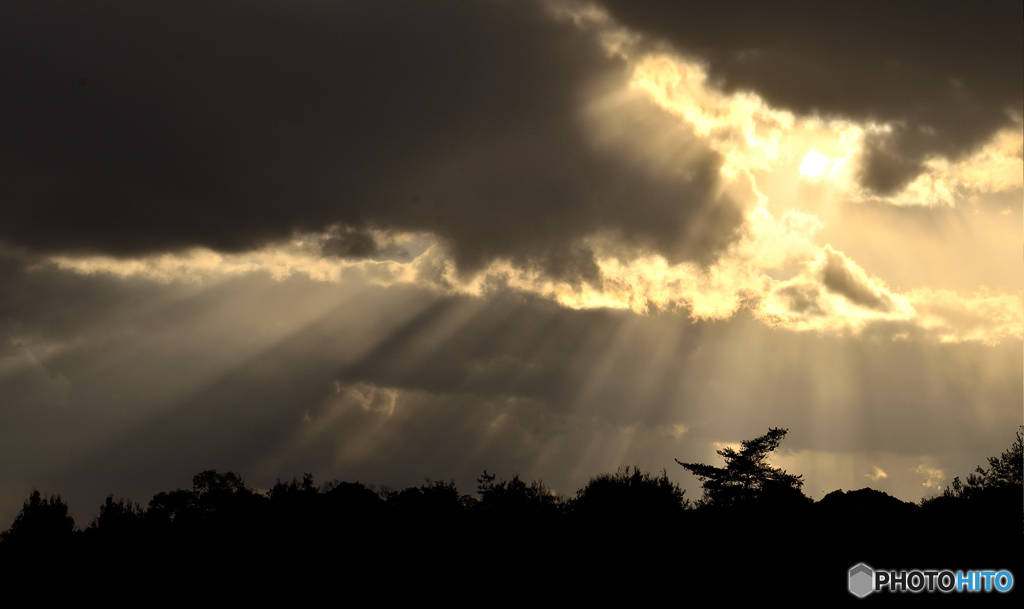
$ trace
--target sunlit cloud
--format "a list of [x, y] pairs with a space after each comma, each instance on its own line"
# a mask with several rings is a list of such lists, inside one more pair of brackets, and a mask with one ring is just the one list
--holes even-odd
[[986, 192], [1004, 192], [1020, 188], [1024, 185], [1024, 133], [1020, 116], [1015, 116], [1016, 128], [1001, 130], [987, 143], [974, 154], [963, 161], [948, 166], [947, 170], [954, 174], [952, 178], [965, 188]]
[[679, 424], [671, 426], [670, 431], [670, 435], [675, 439], [679, 439], [689, 431], [689, 429], [686, 425]]
[[[723, 94], [708, 85], [706, 72], [699, 64], [666, 55], [645, 57], [635, 66], [632, 86], [648, 93], [654, 102], [692, 126], [698, 135], [708, 138], [711, 146], [725, 157], [721, 175], [727, 179], [735, 179], [742, 171], [771, 171], [792, 157], [801, 158], [799, 178], [828, 183], [848, 199], [879, 201], [896, 205], [955, 206], [958, 197], [970, 192], [1003, 192], [1019, 188], [1024, 184], [1024, 163], [1021, 152], [1024, 133], [1019, 120], [1014, 128], [1001, 130], [973, 154], [961, 160], [951, 160], [937, 156], [924, 160], [925, 171], [899, 192], [885, 196], [868, 192], [858, 184], [859, 163], [865, 152], [865, 138], [872, 134], [885, 135], [892, 131], [889, 125], [870, 123], [859, 125], [850, 121], [797, 118], [790, 112], [774, 109], [752, 93]], [[817, 146], [830, 148], [833, 152], [827, 155], [815, 147], [800, 149], [805, 141], [818, 141]]]
[[663, 256], [653, 253], [641, 253], [630, 259], [623, 259], [608, 238], [597, 237], [586, 242], [594, 252], [601, 275], [601, 281], [576, 285], [553, 281], [534, 270], [518, 268], [506, 262], [493, 264], [473, 283], [460, 286], [468, 293], [483, 294], [489, 280], [498, 279], [504, 284], [517, 289], [542, 295], [570, 308], [609, 308], [628, 309], [640, 314], [664, 311], [684, 311], [694, 319], [727, 319], [736, 313], [748, 298], [756, 298], [764, 289], [766, 279], [762, 274], [765, 269], [779, 268], [790, 262], [811, 256], [817, 249], [810, 238], [821, 225], [814, 217], [794, 210], [775, 218], [761, 206], [748, 215], [748, 229], [744, 237], [728, 249], [713, 266], [706, 267], [693, 263], [670, 264]]
[[[932, 206], [941, 205], [955, 206], [959, 198], [967, 198], [974, 192], [1005, 192], [1024, 187], [1024, 161], [1021, 154], [1024, 132], [1021, 128], [1021, 123], [1018, 119], [1016, 128], [1000, 130], [985, 144], [973, 154], [964, 159], [954, 161], [938, 156], [924, 160], [925, 171], [911, 182], [903, 191], [890, 197], [873, 197], [862, 193], [863, 198], [876, 199], [892, 204]], [[840, 186], [852, 190], [848, 183]]]
[[[316, 281], [341, 282], [347, 273], [359, 273], [380, 286], [415, 282], [415, 265], [387, 259], [347, 259], [323, 255], [323, 244], [336, 237], [337, 229], [333, 228], [323, 233], [302, 235], [289, 242], [237, 254], [220, 253], [206, 248], [193, 248], [184, 252], [164, 253], [133, 258], [117, 258], [110, 256], [53, 256], [49, 261], [59, 268], [81, 274], [103, 274], [121, 277], [140, 277], [164, 283], [174, 282], [201, 283], [219, 278], [258, 272], [269, 274], [274, 280], [281, 280], [296, 274], [307, 276]], [[414, 244], [425, 252], [431, 246], [422, 244], [423, 236], [412, 234], [387, 236], [389, 244]], [[424, 261], [422, 251], [416, 260]]]
[[1006, 338], [1024, 339], [1024, 312], [1020, 295], [995, 293], [984, 288], [972, 293], [965, 293], [948, 290], [933, 290], [925, 288], [919, 288], [906, 293], [908, 300], [918, 312], [918, 325], [939, 337], [942, 342], [977, 341], [992, 345]]
[[[821, 225], [815, 217], [792, 209], [777, 219], [760, 206], [748, 216], [749, 231], [709, 268], [692, 263], [672, 264], [658, 254], [644, 253], [623, 260], [614, 241], [600, 236], [588, 241], [600, 271], [600, 280], [575, 284], [551, 278], [537, 267], [517, 265], [508, 260], [496, 260], [475, 275], [463, 276], [440, 244], [418, 235], [400, 238], [423, 249], [409, 261], [336, 258], [322, 255], [318, 242], [330, 236], [310, 237], [242, 254], [222, 254], [200, 249], [135, 259], [54, 257], [52, 261], [58, 268], [82, 274], [102, 273], [122, 277], [137, 276], [160, 282], [199, 282], [260, 271], [277, 280], [300, 274], [316, 281], [340, 282], [357, 277], [374, 285], [414, 285], [437, 292], [484, 297], [496, 289], [511, 289], [540, 296], [572, 309], [612, 308], [630, 310], [638, 314], [675, 311], [697, 320], [725, 320], [746, 307], [769, 326], [791, 330], [857, 334], [875, 322], [897, 322], [926, 331], [943, 342], [976, 341], [993, 345], [1007, 338], [1024, 338], [1024, 315], [1019, 294], [996, 293], [983, 288], [973, 293], [920, 288], [900, 293], [829, 245], [817, 247], [812, 238]], [[764, 273], [797, 262], [803, 268], [792, 278], [776, 280]], [[898, 331], [893, 338], [907, 337]]]
[[785, 281], [772, 281], [765, 298], [760, 303], [758, 314], [769, 325], [800, 330], [833, 331], [851, 330], [857, 333], [873, 321], [909, 321], [915, 317], [915, 311], [906, 297], [893, 293], [879, 278], [870, 276], [844, 254], [826, 245], [814, 259], [807, 263], [803, 271], [793, 278]]
[[770, 108], [758, 96], [751, 94], [726, 95], [709, 86], [706, 71], [698, 64], [667, 56], [649, 55], [640, 60], [634, 69], [631, 86], [647, 93], [661, 107], [678, 116], [693, 127], [696, 134], [709, 139], [711, 146], [726, 157], [721, 172], [728, 179], [734, 179], [744, 170], [768, 170], [779, 157], [796, 120], [791, 113]]
[[58, 267], [75, 273], [141, 277], [160, 282], [202, 282], [228, 276], [259, 272], [278, 280], [301, 274], [317, 281], [342, 282], [354, 276], [376, 285], [414, 285], [439, 292], [481, 297], [504, 288], [537, 295], [573, 309], [612, 308], [647, 314], [673, 311], [697, 320], [725, 320], [745, 308], [771, 327], [796, 331], [857, 334], [873, 324], [891, 324], [894, 338], [911, 338], [906, 328], [916, 328], [944, 342], [976, 341], [988, 344], [1024, 336], [1020, 294], [995, 293], [983, 288], [971, 293], [923, 288], [902, 292], [889, 287], [876, 269], [865, 269], [845, 253], [815, 239], [825, 224], [812, 213], [786, 207], [787, 201], [770, 201], [758, 190], [758, 181], [775, 172], [793, 172], [791, 180], [812, 182], [849, 204], [873, 200], [897, 205], [952, 206], [967, 192], [1003, 192], [1022, 187], [1022, 132], [1020, 119], [964, 159], [929, 158], [924, 172], [900, 192], [884, 197], [866, 192], [857, 181], [866, 138], [891, 133], [892, 125], [797, 115], [771, 106], [752, 92], [723, 93], [710, 82], [705, 66], [697, 61], [640, 46], [640, 36], [617, 25], [602, 9], [587, 3], [553, 2], [549, 7], [556, 16], [598, 32], [607, 52], [626, 60], [630, 73], [625, 90], [600, 93], [586, 104], [588, 125], [595, 140], [631, 149], [641, 161], [661, 171], [686, 161], [690, 143], [631, 138], [622, 114], [639, 110], [623, 100], [641, 94], [692, 130], [693, 137], [720, 155], [723, 187], [742, 190], [743, 225], [740, 236], [709, 264], [671, 262], [664, 253], [624, 243], [613, 233], [591, 234], [576, 243], [591, 253], [599, 275], [582, 282], [553, 278], [541, 264], [497, 258], [472, 275], [458, 269], [443, 242], [429, 233], [359, 232], [339, 225], [245, 253], [220, 253], [204, 248], [132, 258], [57, 256], [50, 261]]
[[866, 477], [876, 481], [880, 479], [888, 477], [887, 473], [877, 466], [875, 466], [872, 472], [864, 475]]
[[706, 68], [701, 62], [666, 53], [641, 52], [635, 36], [618, 27], [598, 8], [574, 4], [574, 20], [602, 29], [607, 50], [630, 61], [632, 65], [631, 88], [645, 93], [660, 107], [678, 117], [723, 156], [722, 176], [730, 181], [745, 172], [774, 170], [794, 158], [800, 159], [799, 178], [828, 183], [847, 199], [879, 201], [896, 205], [955, 206], [958, 197], [974, 192], [1004, 192], [1024, 186], [1024, 125], [1019, 115], [1013, 114], [1015, 126], [1001, 130], [967, 158], [950, 160], [938, 155], [925, 159], [923, 172], [899, 192], [884, 196], [865, 190], [859, 183], [859, 172], [869, 136], [886, 136], [892, 133], [893, 125], [795, 115], [788, 111], [772, 107], [756, 94], [747, 92], [725, 94], [710, 84]]
[[943, 470], [934, 466], [934, 457], [890, 452], [837, 452], [821, 450], [797, 450], [799, 451], [772, 453], [772, 466], [781, 467], [791, 472], [802, 472], [805, 478], [805, 492], [819, 501], [826, 493], [836, 490], [856, 490], [869, 486], [914, 502], [920, 501], [930, 491], [922, 491], [922, 486], [933, 491], [942, 489], [946, 479]]
[[939, 469], [922, 464], [911, 470], [917, 474], [925, 477], [925, 480], [921, 483], [924, 487], [942, 491], [942, 485], [946, 478], [944, 472]]
[[335, 389], [336, 399], [343, 401], [349, 400], [355, 403], [366, 412], [378, 412], [389, 417], [393, 414], [398, 397], [399, 391], [393, 388], [381, 387], [365, 382], [345, 384], [335, 380]]

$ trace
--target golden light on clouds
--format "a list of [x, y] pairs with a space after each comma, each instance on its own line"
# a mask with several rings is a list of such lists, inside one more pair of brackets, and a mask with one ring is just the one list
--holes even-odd
[[741, 171], [755, 169], [768, 170], [778, 158], [794, 125], [794, 116], [788, 112], [771, 109], [758, 96], [751, 94], [726, 95], [708, 86], [706, 73], [702, 66], [666, 56], [648, 56], [640, 60], [635, 68], [630, 86], [649, 94], [654, 102], [692, 126], [696, 135], [708, 139], [710, 146], [725, 157], [721, 173], [728, 179], [735, 179]]
[[916, 314], [906, 297], [892, 293], [879, 278], [872, 277], [842, 253], [828, 245], [794, 278], [784, 281], [773, 281], [759, 307], [758, 314], [769, 325], [799, 330], [836, 331], [851, 330], [857, 333], [872, 321], [910, 321]]
[[[598, 28], [608, 53], [626, 59], [631, 71], [625, 91], [602, 92], [589, 103], [592, 137], [632, 149], [641, 162], [657, 166], [688, 162], [693, 142], [666, 142], [624, 127], [638, 107], [621, 101], [639, 93], [686, 126], [697, 140], [720, 155], [723, 187], [736, 196], [745, 216], [741, 236], [710, 264], [672, 263], [658, 252], [626, 247], [613, 235], [593, 234], [578, 243], [592, 252], [600, 277], [574, 283], [549, 276], [541, 267], [497, 258], [473, 275], [461, 274], [441, 243], [429, 234], [372, 233], [375, 241], [393, 246], [416, 244], [408, 256], [349, 259], [323, 255], [323, 243], [337, 235], [340, 227], [241, 254], [221, 254], [204, 249], [129, 259], [57, 256], [51, 262], [69, 271], [143, 277], [157, 281], [199, 281], [259, 271], [279, 280], [298, 273], [317, 281], [341, 282], [354, 274], [376, 285], [410, 284], [442, 292], [482, 297], [498, 287], [534, 294], [574, 309], [604, 308], [627, 309], [641, 315], [676, 310], [695, 320], [725, 320], [745, 307], [770, 327], [789, 330], [857, 334], [876, 322], [921, 330], [943, 342], [976, 341], [988, 344], [1024, 336], [1020, 293], [997, 293], [980, 286], [973, 292], [924, 287], [902, 292], [887, 285], [883, 269], [865, 269], [844, 252], [815, 239], [825, 224], [816, 214], [792, 201], [770, 200], [758, 189], [758, 182], [809, 182], [821, 189], [817, 198], [854, 206], [864, 202], [931, 207], [955, 207], [958, 198], [1022, 188], [1022, 125], [1001, 131], [973, 154], [957, 161], [938, 157], [925, 160], [926, 171], [897, 193], [884, 197], [866, 192], [858, 183], [857, 168], [868, 138], [892, 131], [890, 125], [798, 116], [772, 107], [752, 92], [724, 93], [710, 84], [704, 65], [678, 56], [638, 52], [637, 37], [614, 24], [603, 11], [592, 6], [556, 4], [551, 9], [582, 27]], [[895, 331], [894, 337], [908, 338], [906, 331]]]
[[[694, 263], [670, 264], [664, 257], [650, 252], [625, 261], [615, 255], [600, 237], [589, 241], [601, 274], [599, 281], [574, 284], [550, 278], [537, 268], [518, 266], [507, 260], [496, 260], [480, 272], [464, 278], [439, 243], [433, 243], [412, 260], [349, 260], [323, 256], [311, 238], [240, 254], [220, 254], [201, 249], [128, 260], [105, 257], [58, 257], [51, 260], [60, 268], [83, 274], [101, 273], [124, 277], [134, 276], [159, 281], [198, 282], [262, 271], [277, 281], [299, 274], [316, 281], [340, 282], [357, 277], [374, 285], [414, 285], [444, 293], [484, 297], [499, 286], [541, 296], [573, 309], [609, 308], [630, 310], [640, 315], [676, 310], [696, 320], [727, 320], [745, 306], [769, 326], [786, 330], [857, 334], [875, 322], [904, 324], [922, 330], [943, 342], [975, 341], [993, 345], [1007, 338], [1024, 339], [1024, 315], [1019, 294], [996, 293], [984, 288], [972, 293], [922, 288], [900, 293], [829, 245], [817, 246], [812, 238], [822, 225], [814, 216], [791, 209], [777, 219], [760, 205], [749, 214], [747, 234], [708, 268]], [[802, 269], [789, 279], [774, 280], [764, 272], [796, 263]]]
[[888, 477], [887, 473], [879, 467], [875, 465], [873, 472], [866, 474], [865, 473], [865, 477], [875, 480], [883, 479]]
[[[570, 494], [596, 474], [629, 465], [691, 479], [673, 460], [722, 463], [716, 451], [780, 426], [792, 432], [770, 463], [805, 477], [808, 496], [869, 486], [916, 502], [1009, 444], [1019, 423], [1022, 394], [1024, 147], [1017, 54], [975, 36], [1008, 22], [982, 10], [984, 28], [937, 12], [924, 28], [898, 29], [922, 17], [904, 9], [846, 30], [841, 11], [692, 9], [661, 3], [542, 0], [534, 2], [397, 3], [279, 3], [240, 15], [215, 9], [232, 36], [187, 20], [136, 19], [147, 35], [128, 35], [117, 7], [89, 6], [87, 24], [47, 38], [64, 21], [27, 7], [7, 29], [18, 34], [7, 113], [6, 213], [0, 221], [0, 441], [16, 459], [0, 459], [0, 517], [11, 523], [32, 483], [80, 494], [77, 510], [99, 504], [108, 491], [140, 501], [209, 467], [238, 469], [262, 484], [300, 472], [397, 486], [453, 476], [465, 493], [482, 470], [543, 480]], [[193, 49], [170, 70], [153, 70], [180, 39]], [[106, 487], [119, 471], [139, 484]], [[102, 74], [122, 74], [113, 89]]]
[[1020, 116], [1015, 116], [1017, 128], [1000, 130], [992, 139], [974, 154], [962, 162], [955, 165], [956, 179], [963, 187], [979, 191], [992, 192], [1003, 192], [1024, 187], [1024, 131], [1021, 127], [1022, 123]]
[[936, 335], [943, 342], [978, 341], [992, 346], [1005, 338], [1024, 339], [1024, 309], [1019, 295], [996, 293], [984, 288], [972, 293], [918, 288], [907, 293], [907, 297], [918, 312], [918, 325]]
[[[667, 55], [646, 55], [636, 63], [630, 86], [647, 93], [656, 104], [690, 125], [698, 136], [706, 138], [712, 148], [723, 155], [722, 175], [729, 181], [745, 171], [771, 171], [792, 157], [802, 158], [798, 173], [806, 179], [826, 180], [845, 196], [857, 200], [877, 200], [896, 205], [955, 206], [957, 195], [966, 191], [1003, 192], [1024, 187], [1024, 156], [1021, 149], [1024, 136], [1020, 116], [1013, 115], [1017, 126], [1000, 131], [979, 149], [964, 159], [954, 161], [937, 156], [925, 160], [925, 171], [899, 192], [885, 196], [865, 191], [858, 183], [857, 172], [858, 162], [864, 153], [866, 136], [883, 135], [893, 131], [890, 125], [871, 123], [861, 124], [840, 120], [824, 120], [814, 117], [796, 117], [790, 112], [772, 108], [756, 95], [749, 93], [724, 94], [709, 86], [706, 70], [698, 63]], [[808, 142], [815, 142], [811, 148], [800, 148]]]
[[828, 480], [830, 485], [839, 484], [839, 490], [853, 490], [865, 487], [866, 477], [874, 488], [884, 488], [891, 485], [922, 486], [933, 491], [941, 491], [948, 480], [943, 469], [935, 466], [935, 457], [927, 455], [905, 455], [883, 452], [870, 453], [841, 452], [818, 450], [800, 450], [789, 452], [779, 451], [771, 455], [771, 465], [793, 472], [802, 472], [806, 478], [805, 490], [820, 500], [825, 492], [837, 490], [834, 486], [823, 485], [823, 480]]
[[921, 484], [927, 488], [933, 489], [937, 491], [941, 491], [946, 478], [943, 470], [922, 464], [911, 470], [917, 474], [926, 478]]
[[[397, 283], [414, 283], [416, 279], [416, 267], [393, 260], [357, 259], [353, 260], [341, 259], [322, 255], [322, 244], [336, 235], [336, 227], [321, 234], [301, 236], [287, 243], [271, 245], [261, 249], [235, 254], [219, 253], [206, 248], [193, 248], [183, 252], [158, 254], [133, 258], [118, 258], [110, 256], [54, 256], [49, 260], [59, 268], [82, 274], [104, 274], [122, 277], [139, 277], [163, 283], [176, 282], [201, 283], [222, 277], [258, 272], [269, 274], [274, 280], [282, 280], [293, 275], [304, 275], [315, 281], [341, 282], [347, 272], [359, 273], [374, 283], [389, 285]], [[386, 239], [399, 244], [421, 239], [421, 235], [409, 234], [394, 236], [377, 234], [377, 239]]]

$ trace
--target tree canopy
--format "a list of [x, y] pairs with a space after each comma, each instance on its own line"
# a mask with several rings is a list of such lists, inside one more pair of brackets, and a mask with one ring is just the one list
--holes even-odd
[[974, 473], [968, 475], [966, 482], [962, 482], [959, 477], [954, 478], [951, 490], [948, 486], [942, 496], [956, 498], [970, 498], [1007, 490], [1015, 491], [1019, 494], [1019, 490], [1024, 482], [1024, 425], [1017, 430], [1015, 443], [998, 457], [988, 457], [989, 466], [987, 469], [980, 466], [976, 468]]
[[502, 480], [496, 483], [496, 476], [485, 471], [477, 480], [480, 499], [475, 508], [481, 513], [496, 518], [511, 518], [523, 521], [530, 521], [558, 516], [562, 511], [564, 506], [562, 498], [554, 493], [541, 480], [528, 484], [517, 475], [508, 481]]
[[68, 512], [68, 506], [59, 495], [44, 496], [38, 490], [34, 490], [16, 518], [9, 530], [0, 534], [0, 541], [29, 544], [40, 546], [63, 541], [75, 531], [75, 522]]
[[785, 470], [771, 467], [767, 460], [769, 454], [777, 449], [789, 429], [771, 428], [766, 434], [751, 440], [741, 442], [741, 449], [737, 451], [731, 447], [718, 450], [717, 454], [725, 459], [726, 467], [720, 467], [699, 463], [676, 462], [693, 473], [702, 483], [704, 494], [698, 506], [731, 507], [753, 504], [804, 502], [810, 501], [801, 491], [803, 484], [802, 476], [788, 474]]
[[584, 518], [591, 517], [613, 520], [625, 519], [630, 520], [666, 520], [680, 515], [691, 506], [689, 501], [684, 498], [685, 491], [668, 479], [667, 472], [663, 470], [660, 476], [653, 476], [648, 472], [643, 472], [637, 467], [625, 468], [591, 478], [588, 484], [578, 492], [572, 506], [574, 513]]

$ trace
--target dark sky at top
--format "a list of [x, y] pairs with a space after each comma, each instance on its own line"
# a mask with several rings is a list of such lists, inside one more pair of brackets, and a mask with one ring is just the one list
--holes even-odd
[[[495, 256], [546, 258], [554, 271], [572, 273], [572, 254], [566, 244], [588, 233], [609, 228], [678, 260], [707, 260], [733, 239], [741, 219], [731, 205], [714, 194], [719, 159], [694, 144], [686, 180], [629, 163], [614, 149], [598, 149], [584, 137], [578, 103], [596, 88], [621, 86], [622, 60], [607, 57], [593, 34], [551, 19], [539, 3], [450, 0], [434, 2], [99, 2], [48, 1], [6, 4], [0, 24], [0, 81], [1, 239], [37, 251], [130, 254], [201, 245], [225, 251], [243, 250], [331, 224], [434, 232], [448, 241], [460, 266], [474, 269]], [[1013, 3], [906, 3], [736, 2], [692, 4], [611, 0], [605, 4], [616, 19], [705, 62], [723, 90], [752, 89], [774, 105], [801, 113], [894, 123], [893, 134], [871, 139], [860, 175], [865, 185], [883, 192], [898, 189], [920, 172], [923, 157], [936, 153], [955, 158], [980, 144], [1022, 108], [1022, 59], [1019, 6]], [[681, 128], [663, 117], [635, 127], [652, 133]]]
[[[95, 251], [128, 254], [200, 245], [222, 250], [242, 250], [289, 236], [294, 229], [318, 230], [331, 223], [434, 232], [449, 241], [460, 264], [471, 269], [497, 256], [571, 258], [564, 244], [592, 231], [610, 227], [682, 259], [704, 259], [730, 241], [741, 219], [728, 203], [712, 206], [718, 161], [711, 152], [695, 150], [695, 176], [686, 181], [625, 164], [615, 150], [594, 150], [583, 136], [577, 106], [588, 88], [621, 84], [622, 63], [608, 58], [593, 37], [567, 23], [554, 23], [534, 2], [229, 2], [154, 3], [39, 3], [10, 7], [2, 23], [4, 92], [1, 103], [4, 206], [0, 237], [38, 251]], [[688, 243], [679, 241], [688, 223], [706, 227]], [[680, 129], [666, 121], [645, 129]]]

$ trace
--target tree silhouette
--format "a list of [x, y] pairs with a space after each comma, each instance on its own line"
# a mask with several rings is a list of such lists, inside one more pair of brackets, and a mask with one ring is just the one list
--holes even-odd
[[409, 487], [399, 492], [391, 492], [387, 499], [387, 504], [392, 513], [396, 514], [399, 518], [411, 521], [433, 522], [455, 521], [464, 511], [464, 506], [454, 481], [432, 481], [427, 479], [426, 483], [419, 487]]
[[964, 484], [959, 477], [953, 478], [952, 489], [947, 488], [942, 496], [957, 498], [969, 498], [980, 494], [986, 491], [990, 492], [999, 489], [1013, 488], [1020, 489], [1024, 483], [1024, 435], [1024, 426], [1021, 426], [1016, 435], [1016, 440], [1012, 446], [998, 457], [988, 457], [989, 468], [977, 467], [974, 473], [970, 474]]
[[196, 497], [194, 492], [182, 489], [178, 489], [170, 492], [161, 491], [150, 500], [146, 516], [149, 521], [165, 524], [169, 524], [173, 522], [179, 524], [189, 519], [189, 517], [195, 510]]
[[34, 489], [9, 530], [0, 535], [1, 541], [17, 544], [29, 544], [40, 548], [50, 544], [65, 542], [73, 534], [75, 525], [73, 519], [68, 513], [68, 508], [59, 495], [46, 497]]
[[100, 506], [99, 516], [95, 519], [89, 527], [90, 532], [98, 532], [106, 536], [124, 537], [137, 533], [143, 521], [145, 513], [140, 504], [123, 499], [113, 501], [113, 495], [108, 495], [104, 504]]
[[233, 472], [220, 473], [215, 470], [207, 470], [193, 476], [193, 490], [178, 489], [170, 492], [160, 492], [150, 501], [146, 516], [147, 521], [160, 527], [172, 526], [177, 529], [192, 527], [201, 522], [225, 522], [258, 517], [258, 506], [268, 499], [247, 487], [241, 477]]
[[760, 504], [806, 503], [810, 501], [801, 491], [803, 483], [802, 476], [794, 476], [779, 468], [773, 468], [767, 462], [767, 456], [777, 448], [789, 429], [770, 428], [767, 434], [741, 443], [741, 451], [728, 447], [716, 452], [726, 460], [726, 466], [722, 468], [706, 464], [677, 462], [698, 477], [704, 490], [704, 497], [698, 502], [698, 506], [733, 507]]
[[603, 519], [609, 521], [637, 521], [666, 520], [681, 515], [691, 504], [684, 497], [685, 491], [667, 479], [667, 471], [662, 471], [661, 476], [656, 477], [647, 472], [642, 472], [636, 467], [626, 467], [613, 473], [600, 475], [591, 479], [585, 488], [581, 489], [572, 503], [572, 513], [578, 517]]
[[476, 506], [477, 511], [488, 516], [509, 521], [514, 520], [531, 521], [559, 516], [562, 509], [562, 499], [541, 481], [535, 481], [528, 484], [517, 475], [508, 481], [502, 480], [496, 483], [496, 476], [485, 471], [477, 480], [480, 499]]
[[983, 518], [992, 525], [1010, 530], [1020, 527], [1024, 518], [1024, 505], [1020, 499], [1024, 490], [1024, 433], [1024, 426], [1020, 426], [1014, 444], [999, 456], [988, 458], [989, 468], [977, 467], [975, 473], [969, 474], [965, 482], [958, 477], [954, 478], [951, 487], [947, 487], [941, 496], [922, 499], [921, 506], [943, 518], [955, 518], [964, 519]]

